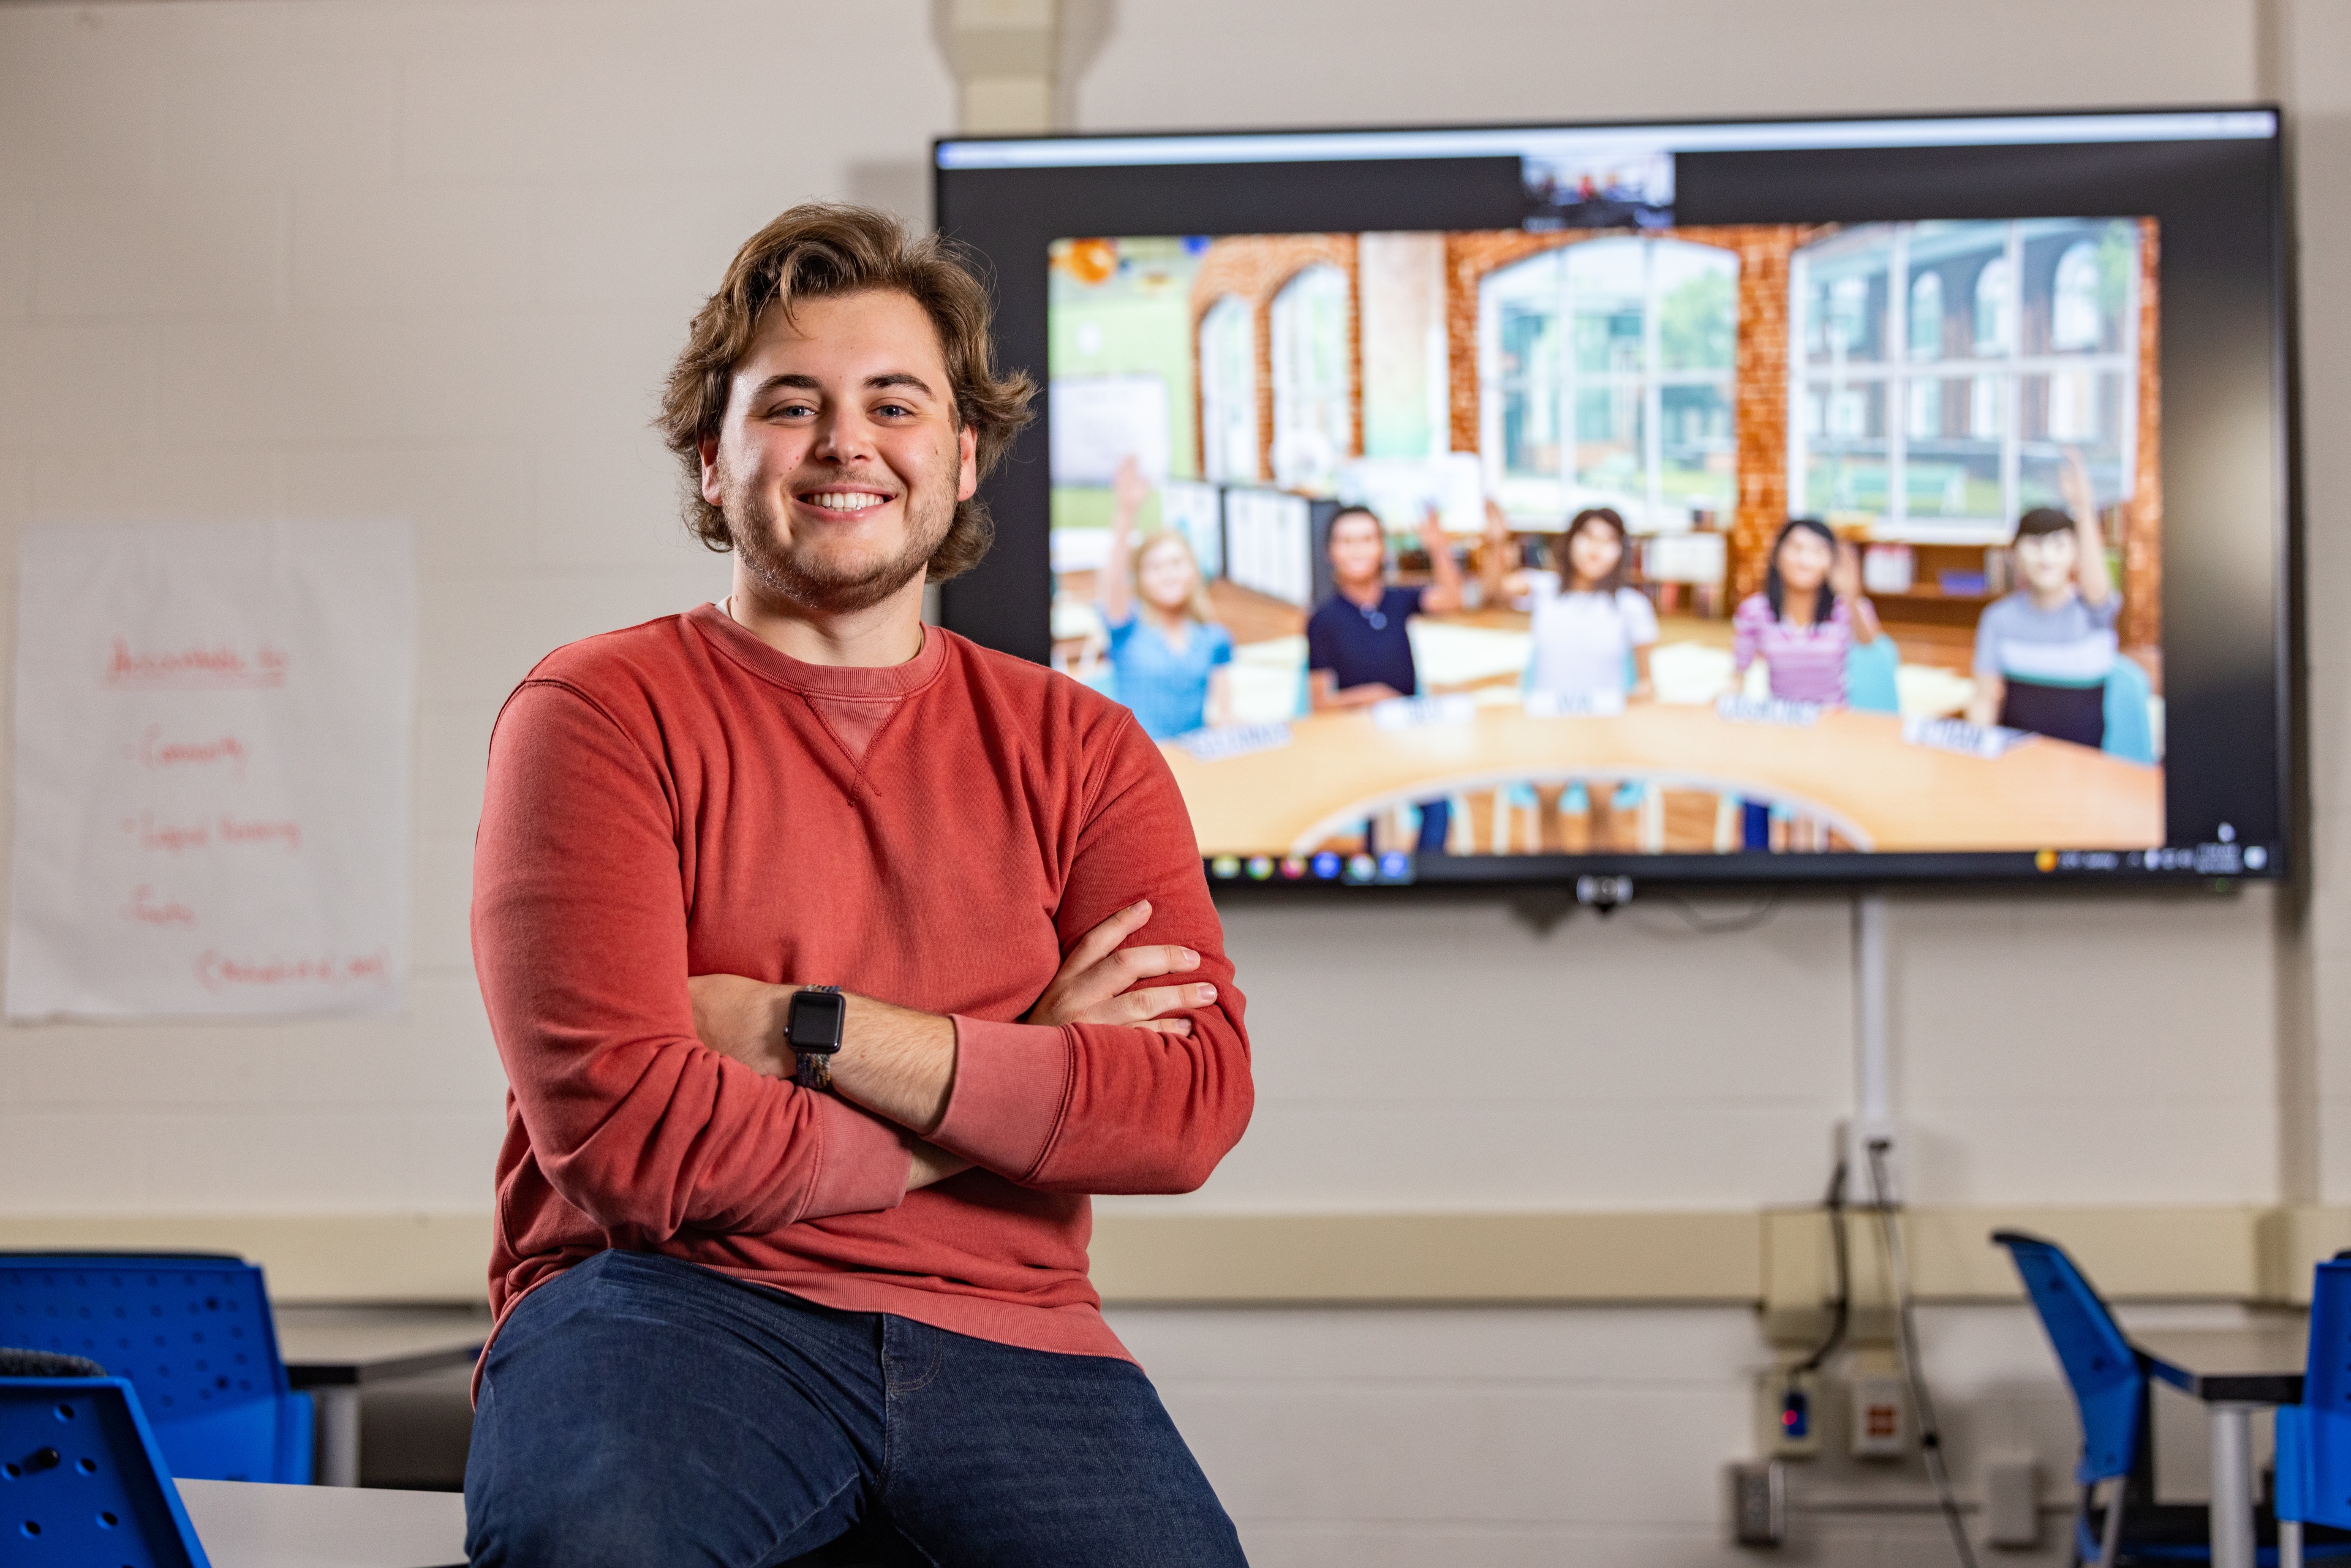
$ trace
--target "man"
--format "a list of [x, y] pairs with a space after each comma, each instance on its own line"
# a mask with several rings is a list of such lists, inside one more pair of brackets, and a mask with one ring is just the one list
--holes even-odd
[[662, 426], [693, 483], [692, 522], [706, 542], [736, 552], [728, 601], [559, 649], [513, 694], [496, 727], [475, 865], [476, 970], [511, 1085], [490, 1291], [501, 1321], [480, 1369], [466, 1500], [476, 1564], [780, 1564], [861, 1525], [876, 1550], [940, 1565], [1239, 1563], [1235, 1532], [1145, 1379], [1103, 1322], [1085, 1273], [1090, 1192], [1192, 1189], [1239, 1136], [1252, 1103], [1243, 1015], [1182, 803], [1160, 754], [1125, 711], [1068, 680], [920, 622], [923, 587], [976, 563], [989, 536], [975, 489], [1028, 416], [1029, 381], [992, 372], [985, 291], [951, 253], [860, 208], [791, 210], [747, 243], [694, 326], [667, 392]]
[[[1430, 562], [1434, 581], [1424, 587], [1393, 586], [1387, 581], [1386, 537], [1382, 520], [1366, 507], [1348, 507], [1332, 517], [1325, 544], [1335, 591], [1310, 617], [1307, 627], [1309, 699], [1314, 712], [1353, 707], [1418, 694], [1417, 671], [1406, 624], [1414, 614], [1451, 612], [1464, 606], [1463, 580], [1434, 507], [1424, 515], [1420, 538]], [[1450, 815], [1447, 800], [1418, 801], [1420, 821], [1416, 847], [1420, 853], [1444, 853]], [[1372, 831], [1366, 824], [1366, 847], [1372, 847]]]

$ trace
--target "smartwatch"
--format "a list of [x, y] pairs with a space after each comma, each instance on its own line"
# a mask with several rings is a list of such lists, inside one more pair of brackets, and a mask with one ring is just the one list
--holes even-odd
[[805, 1090], [824, 1091], [831, 1087], [831, 1059], [842, 1044], [847, 1002], [837, 986], [824, 986], [796, 989], [788, 1005], [784, 1037], [797, 1058], [795, 1082]]

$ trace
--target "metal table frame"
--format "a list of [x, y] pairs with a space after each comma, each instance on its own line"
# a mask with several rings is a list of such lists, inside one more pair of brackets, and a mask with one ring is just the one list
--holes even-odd
[[2144, 1350], [2152, 1376], [2205, 1404], [2210, 1436], [2210, 1568], [2256, 1568], [2252, 1420], [2254, 1411], [2302, 1402], [2303, 1372], [2246, 1371], [2199, 1373], [2154, 1350]]
[[280, 1349], [292, 1387], [308, 1392], [316, 1406], [319, 1437], [318, 1484], [355, 1488], [360, 1482], [361, 1389], [367, 1385], [468, 1364], [477, 1358], [492, 1326], [486, 1311], [463, 1308], [305, 1306], [279, 1305], [275, 1312]]

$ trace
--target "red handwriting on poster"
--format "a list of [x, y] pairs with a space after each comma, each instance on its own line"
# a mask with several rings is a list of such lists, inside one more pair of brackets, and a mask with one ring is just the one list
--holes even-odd
[[141, 812], [138, 818], [124, 818], [120, 824], [123, 831], [137, 836], [141, 847], [152, 851], [175, 854], [187, 850], [207, 847], [211, 841], [210, 827], [204, 823], [181, 824], [157, 821], [152, 812]]
[[385, 949], [364, 955], [339, 956], [329, 953], [292, 956], [239, 957], [207, 949], [195, 961], [195, 976], [204, 988], [215, 993], [246, 989], [284, 989], [298, 988], [363, 986], [383, 987], [391, 981], [390, 956]]
[[217, 819], [220, 839], [224, 844], [247, 845], [262, 847], [278, 846], [292, 853], [299, 853], [302, 846], [302, 834], [299, 822], [290, 820], [239, 820], [224, 813]]
[[157, 770], [225, 768], [240, 782], [244, 779], [249, 751], [244, 741], [233, 734], [194, 738], [167, 737], [161, 724], [150, 724], [138, 742], [121, 747], [123, 758], [147, 768]]
[[210, 822], [201, 821], [183, 823], [158, 820], [153, 812], [143, 812], [120, 820], [121, 831], [135, 836], [142, 849], [172, 854], [210, 847], [216, 841], [223, 845], [278, 848], [298, 855], [304, 839], [299, 822], [292, 820], [241, 820], [225, 813]]
[[195, 912], [188, 904], [160, 896], [151, 885], [141, 884], [134, 888], [120, 912], [125, 919], [138, 925], [166, 927], [193, 927], [196, 923]]
[[287, 661], [285, 653], [263, 640], [250, 655], [230, 643], [219, 642], [159, 649], [135, 648], [127, 637], [114, 636], [103, 679], [108, 687], [143, 689], [241, 689], [282, 687], [286, 684]]

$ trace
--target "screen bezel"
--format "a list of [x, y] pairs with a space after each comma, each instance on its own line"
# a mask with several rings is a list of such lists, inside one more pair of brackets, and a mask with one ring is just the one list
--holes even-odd
[[[1418, 885], [1551, 886], [1595, 873], [1683, 883], [1838, 885], [1896, 883], [2163, 884], [2293, 878], [2301, 862], [2304, 789], [2298, 578], [2301, 518], [2290, 213], [2283, 177], [2285, 120], [2273, 104], [1937, 115], [1836, 115], [1116, 133], [1116, 141], [1569, 131], [1672, 132], [1714, 127], [1994, 122], [2043, 119], [2270, 113], [2273, 134], [2221, 141], [2018, 141], [1677, 155], [1677, 224], [2130, 214], [2156, 216], [2162, 232], [2165, 546], [2164, 612], [2168, 713], [2175, 713], [2173, 646], [2225, 655], [2189, 672], [2189, 733], [2210, 730], [2207, 764], [2182, 771], [2166, 746], [2167, 844], [2193, 852], [2192, 826], [2223, 812], [2253, 824], [2239, 837], [2270, 851], [2262, 870], [2196, 864], [2049, 869], [2034, 852], [1446, 856], [1424, 859]], [[1207, 234], [1519, 227], [1524, 206], [1514, 158], [1110, 163], [1008, 169], [946, 168], [941, 150], [956, 142], [1103, 142], [1104, 136], [938, 138], [932, 152], [937, 228], [979, 254], [998, 295], [998, 346], [1004, 361], [1046, 382], [1046, 247], [1080, 234]], [[987, 645], [1043, 662], [1051, 589], [1047, 526], [1005, 527], [1005, 518], [1049, 517], [1046, 413], [1040, 398], [1037, 417], [980, 492], [999, 522], [997, 548], [977, 570], [941, 590], [942, 623]], [[1769, 190], [1711, 188], [1708, 159], [1781, 159]], [[2192, 602], [2176, 590], [2202, 557], [2226, 567], [2224, 603]], [[2270, 785], [2210, 798], [2222, 775], [2243, 776], [2224, 756], [2251, 757]], [[2181, 510], [2250, 493], [2261, 497], [2179, 535]], [[1300, 890], [1331, 883], [1220, 879], [1216, 886]], [[2268, 409], [2254, 435], [2241, 413], [2248, 392]]]

